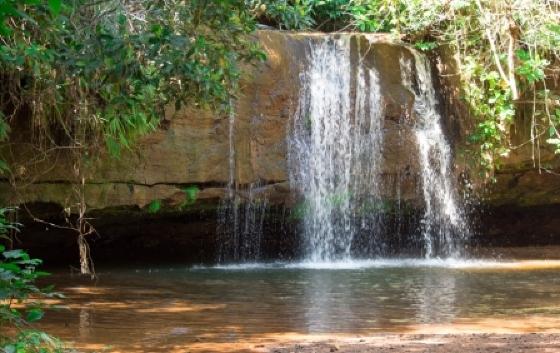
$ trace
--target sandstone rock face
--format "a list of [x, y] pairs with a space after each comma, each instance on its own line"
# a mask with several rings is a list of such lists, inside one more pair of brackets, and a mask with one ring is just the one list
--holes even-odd
[[[185, 188], [196, 186], [196, 203], [189, 206], [189, 210], [215, 205], [223, 195], [230, 176], [230, 129], [228, 116], [197, 110], [168, 111], [165, 126], [141, 140], [135, 150], [126, 153], [118, 160], [108, 158], [91, 162], [87, 170], [85, 197], [90, 211], [121, 207], [144, 208], [154, 200], [160, 200], [166, 208], [182, 209], [187, 198]], [[241, 84], [241, 92], [237, 101], [233, 140], [235, 148], [235, 181], [242, 198], [246, 197], [243, 186], [254, 183], [272, 205], [293, 205], [293, 196], [289, 186], [287, 159], [287, 137], [290, 127], [290, 119], [298, 103], [301, 73], [306, 65], [306, 50], [312, 41], [324, 40], [324, 34], [279, 32], [263, 30], [255, 35], [268, 57], [267, 61], [246, 69]], [[355, 33], [352, 37], [352, 55], [364, 57], [379, 71], [385, 111], [383, 157], [383, 178], [385, 197], [389, 199], [401, 199], [414, 204], [420, 202], [418, 153], [412, 130], [415, 117], [410, 113], [415, 95], [402, 83], [399, 60], [403, 56], [411, 56], [411, 48], [384, 35], [365, 36]], [[560, 176], [553, 173], [560, 167], [558, 159], [541, 145], [541, 163], [547, 166], [551, 172], [538, 172], [533, 163], [533, 152], [530, 146], [525, 146], [514, 151], [497, 174], [497, 183], [486, 190], [485, 202], [490, 205], [506, 205], [529, 206], [560, 203]], [[0, 192], [6, 204], [38, 202], [56, 204], [67, 207], [75, 203], [76, 189], [71, 164], [64, 158], [28, 163], [33, 153], [22, 146], [15, 154], [15, 162], [22, 165], [15, 170], [23, 175], [34, 175], [32, 182], [15, 190], [5, 181], [0, 184]], [[444, 97], [444, 122], [457, 157], [456, 173], [458, 177], [467, 168], [460, 155], [471, 127], [458, 98], [456, 83], [444, 77], [438, 90]], [[438, 63], [440, 74], [452, 73], [454, 65]], [[520, 135], [518, 139], [521, 144], [524, 137]], [[527, 123], [520, 121], [519, 127]]]
[[[133, 206], [144, 207], [153, 200], [163, 200], [170, 206], [180, 205], [184, 196], [183, 187], [196, 184], [200, 191], [196, 196], [200, 200], [220, 198], [230, 176], [229, 117], [196, 110], [168, 111], [166, 126], [142, 139], [134, 151], [127, 153], [117, 160], [108, 158], [93, 163], [88, 169], [85, 191], [89, 209], [99, 209], [118, 206]], [[240, 185], [259, 183], [268, 199], [276, 203], [288, 202], [289, 196], [287, 161], [287, 135], [290, 128], [290, 119], [298, 103], [301, 73], [306, 66], [306, 50], [312, 41], [326, 40], [323, 34], [294, 34], [277, 31], [258, 31], [257, 38], [268, 58], [266, 62], [247, 68], [241, 83], [241, 92], [237, 102], [233, 137], [235, 149], [235, 182]], [[412, 200], [417, 197], [417, 152], [412, 141], [410, 110], [414, 95], [402, 83], [399, 62], [400, 56], [410, 56], [410, 49], [403, 44], [395, 43], [389, 36], [381, 35], [368, 36], [352, 35], [351, 44], [355, 61], [358, 54], [379, 71], [386, 114], [384, 150], [384, 174], [387, 181], [387, 197], [393, 198], [397, 189], [402, 198]], [[31, 184], [11, 195], [13, 202], [49, 202], [65, 205], [69, 203], [73, 194], [71, 166], [63, 157], [55, 161], [50, 160], [35, 165], [33, 170], [27, 170], [28, 174], [38, 175]], [[4, 183], [2, 195], [10, 195], [9, 187]], [[20, 160], [26, 160], [26, 153], [20, 153]]]

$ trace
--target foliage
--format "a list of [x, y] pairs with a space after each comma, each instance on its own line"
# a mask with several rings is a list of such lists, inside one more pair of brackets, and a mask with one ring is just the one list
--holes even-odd
[[148, 212], [152, 214], [154, 214], [158, 213], [161, 209], [162, 205], [162, 201], [160, 200], [152, 200], [148, 206]]
[[[89, 171], [103, 150], [117, 158], [123, 148], [130, 148], [138, 138], [156, 129], [171, 106], [178, 110], [184, 106], [213, 109], [218, 112], [227, 112], [236, 95], [241, 63], [263, 59], [264, 55], [249, 35], [255, 28], [255, 21], [243, 0], [151, 0], [133, 1], [111, 0], [0, 0], [0, 78], [3, 84], [0, 93], [0, 142], [6, 140], [11, 131], [14, 138], [33, 149], [33, 159], [27, 163], [37, 169], [36, 159], [55, 160], [61, 156], [72, 163], [75, 191], [73, 200], [69, 200], [68, 213], [78, 214], [78, 220], [69, 226], [78, 233], [82, 273], [91, 273], [89, 250], [85, 237], [96, 232], [86, 218], [87, 208], [84, 189]], [[37, 171], [27, 173], [25, 166], [8, 166], [5, 156], [0, 156], [0, 172], [9, 173], [11, 182], [20, 183], [26, 178], [35, 178]]]
[[[210, 1], [149, 0], [138, 2], [107, 0], [92, 2], [85, 0], [47, 1], [28, 0], [21, 2], [8, 2], [4, 15], [0, 48], [0, 74], [7, 85], [3, 89], [0, 107], [11, 124], [15, 124], [24, 112], [31, 112], [31, 124], [42, 138], [37, 144], [44, 146], [71, 146], [82, 149], [97, 148], [97, 141], [104, 140], [109, 151], [117, 156], [121, 147], [129, 147], [136, 138], [156, 128], [166, 106], [173, 104], [178, 108], [185, 105], [226, 109], [235, 92], [240, 73], [238, 66], [239, 61], [262, 58], [262, 54], [246, 35], [254, 31], [254, 22], [242, 0]], [[0, 126], [0, 137], [5, 136], [8, 130], [5, 123]]]
[[198, 194], [201, 190], [195, 185], [191, 185], [182, 189], [185, 195], [185, 199], [184, 200], [179, 207], [182, 209], [189, 206], [194, 204], [196, 202]]
[[555, 25], [560, 19], [560, 3], [547, 0], [530, 1], [516, 0], [499, 1], [495, 0], [456, 0], [450, 1], [430, 0], [424, 1], [400, 2], [400, 10], [393, 12], [395, 29], [415, 43], [428, 40], [450, 47], [454, 52], [457, 59], [463, 97], [477, 123], [470, 140], [480, 148], [480, 160], [489, 172], [499, 165], [500, 158], [508, 155], [516, 146], [511, 145], [510, 132], [516, 115], [527, 112], [527, 105], [531, 106], [531, 143], [538, 145], [538, 139], [548, 131], [550, 143], [554, 143], [558, 135], [552, 112], [557, 103], [546, 89], [546, 80], [554, 76], [551, 63], [558, 59], [560, 52], [558, 37], [553, 35]]
[[307, 0], [282, 1], [270, 0], [255, 0], [253, 1], [247, 1], [247, 5], [259, 19], [261, 23], [275, 26], [281, 29], [295, 30], [309, 28], [316, 24], [312, 16], [313, 6], [313, 1]]
[[323, 30], [327, 31], [336, 30], [341, 26], [348, 22], [349, 16], [348, 10], [349, 0], [286, 0], [282, 1], [272, 0], [247, 0], [246, 3], [249, 8], [261, 23], [274, 26], [280, 29], [295, 30], [304, 30], [308, 29]]
[[[59, 293], [53, 292], [52, 287], [38, 288], [34, 281], [49, 274], [36, 270], [41, 263], [40, 259], [32, 259], [24, 250], [6, 250], [5, 246], [0, 244], [0, 351], [6, 353], [35, 353], [63, 352], [63, 345], [59, 340], [39, 330], [34, 329], [31, 324], [41, 319], [44, 314], [43, 305], [35, 300], [43, 298], [51, 298], [60, 297]], [[9, 231], [18, 230], [20, 225], [8, 221], [5, 215], [13, 210], [3, 207], [0, 211], [0, 237], [5, 238]]]
[[8, 234], [19, 231], [21, 225], [16, 222], [12, 222], [10, 219], [10, 215], [16, 210], [13, 208], [5, 207], [0, 209], [0, 240], [4, 239], [5, 240], [9, 240]]

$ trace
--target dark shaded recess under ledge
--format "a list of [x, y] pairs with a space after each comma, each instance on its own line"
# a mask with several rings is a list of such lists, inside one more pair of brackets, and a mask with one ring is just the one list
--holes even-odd
[[529, 206], [505, 205], [485, 208], [483, 212], [479, 215], [480, 223], [478, 234], [475, 237], [476, 244], [482, 246], [492, 246], [499, 247], [560, 245], [560, 204], [552, 204], [550, 205]]
[[[91, 211], [88, 215], [98, 234], [88, 236], [92, 256], [95, 264], [100, 265], [123, 264], [138, 265], [147, 264], [212, 264], [216, 262], [222, 240], [216, 234], [218, 223], [218, 208], [216, 202], [197, 203], [197, 208], [187, 208], [183, 210], [163, 210], [152, 215], [137, 207], [122, 207]], [[16, 243], [16, 247], [25, 248], [33, 256], [43, 259], [46, 266], [78, 265], [77, 233], [72, 230], [56, 228], [42, 223], [34, 222], [21, 210], [20, 221], [25, 225]], [[295, 233], [283, 207], [271, 207], [268, 211], [264, 226], [262, 247], [263, 260], [290, 260], [297, 256], [298, 247], [295, 243]], [[35, 216], [51, 223], [63, 225], [64, 221], [62, 208], [56, 205], [47, 203], [35, 203], [27, 206]]]
[[[89, 215], [99, 234], [88, 237], [94, 262], [98, 266], [110, 265], [207, 264], [215, 263], [220, 250], [220, 244], [226, 240], [217, 237], [217, 205], [212, 202], [189, 209], [166, 211], [150, 214], [144, 209], [132, 207], [123, 207], [92, 211]], [[560, 245], [560, 205], [522, 207], [509, 205], [487, 209], [477, 216], [477, 234], [473, 237], [470, 247], [510, 247]], [[47, 266], [78, 266], [78, 250], [75, 231], [54, 228], [44, 224], [33, 222], [21, 211], [20, 221], [25, 224], [16, 246], [27, 249], [32, 256], [42, 258]], [[297, 227], [298, 221], [290, 217], [289, 211], [281, 206], [273, 206], [267, 211], [262, 240], [262, 260], [292, 260], [300, 258], [303, 250]], [[420, 235], [416, 227], [421, 217], [418, 213], [411, 213], [397, 223], [390, 220], [384, 228], [386, 235], [382, 242], [386, 242], [386, 249], [379, 249], [384, 256], [407, 255], [413, 256], [418, 247], [417, 241]], [[36, 216], [53, 223], [63, 224], [62, 208], [53, 204], [37, 203], [28, 206]], [[357, 247], [363, 247], [358, 238]], [[396, 229], [400, 229], [401, 233], [397, 235]], [[364, 233], [363, 243], [367, 237]]]

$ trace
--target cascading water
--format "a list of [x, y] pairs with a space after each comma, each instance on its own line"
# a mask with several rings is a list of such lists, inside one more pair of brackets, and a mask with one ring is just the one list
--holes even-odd
[[[400, 87], [410, 92], [413, 103], [401, 127], [413, 133], [417, 146], [419, 170], [417, 171], [421, 185], [420, 196], [423, 200], [424, 210], [417, 238], [414, 229], [404, 230], [405, 237], [401, 239], [400, 219], [402, 210], [400, 182], [401, 169], [396, 170], [396, 199], [393, 206], [387, 199], [386, 185], [382, 168], [384, 139], [385, 99], [381, 90], [381, 77], [375, 66], [376, 58], [371, 49], [375, 42], [368, 42], [368, 37], [355, 38], [350, 35], [333, 35], [322, 38], [311, 38], [307, 48], [305, 69], [300, 75], [301, 84], [297, 109], [292, 118], [288, 136], [288, 169], [292, 189], [301, 197], [301, 203], [295, 207], [302, 222], [301, 234], [304, 241], [305, 260], [316, 263], [403, 254], [416, 248], [427, 258], [461, 256], [462, 246], [469, 233], [464, 211], [457, 196], [453, 180], [451, 150], [444, 136], [427, 59], [413, 50], [400, 56]], [[229, 177], [226, 195], [220, 208], [218, 232], [220, 244], [220, 262], [252, 262], [261, 260], [261, 246], [267, 203], [260, 195], [258, 182], [241, 187], [236, 179], [235, 116], [232, 112], [229, 118]], [[390, 219], [396, 211], [399, 225], [395, 230], [398, 234], [390, 234]], [[414, 173], [407, 164], [404, 173]], [[408, 236], [410, 244], [402, 243]], [[407, 125], [409, 121], [414, 121], [414, 126]]]
[[221, 201], [218, 211], [218, 221], [217, 234], [219, 242], [219, 257], [218, 261], [221, 263], [230, 259], [239, 260], [239, 212], [238, 212], [240, 200], [235, 181], [236, 170], [235, 165], [235, 111], [233, 107], [229, 114], [228, 121], [228, 149], [229, 153], [228, 158], [228, 182], [225, 196]]
[[219, 207], [217, 232], [219, 243], [219, 263], [234, 262], [248, 262], [259, 261], [261, 254], [261, 243], [267, 204], [267, 198], [256, 193], [259, 183], [250, 183], [243, 191], [236, 181], [236, 164], [235, 131], [236, 115], [233, 109], [228, 116], [228, 142], [229, 146], [228, 167], [229, 174], [226, 194]]
[[[375, 232], [377, 225], [376, 209], [380, 204], [378, 179], [381, 155], [383, 113], [377, 72], [358, 58], [358, 66], [353, 65], [350, 53], [350, 37], [344, 36], [338, 38], [330, 37], [318, 42], [312, 42], [308, 50], [308, 67], [303, 75], [299, 106], [293, 120], [293, 124], [288, 141], [289, 151], [290, 179], [293, 187], [304, 195], [304, 213], [303, 230], [309, 260], [317, 262], [347, 259], [352, 256], [354, 240], [360, 232]], [[365, 246], [372, 248], [380, 245], [373, 242]]]
[[457, 257], [462, 255], [462, 247], [470, 233], [465, 217], [465, 212], [458, 199], [452, 177], [451, 166], [451, 151], [441, 125], [441, 117], [437, 110], [436, 97], [428, 61], [424, 56], [412, 51], [414, 62], [401, 57], [400, 62], [403, 83], [414, 95], [413, 111], [416, 118], [416, 125], [414, 131], [419, 151], [419, 162], [425, 211], [422, 219], [421, 230], [424, 246], [424, 257], [429, 258], [436, 256]]
[[[301, 77], [300, 99], [288, 139], [289, 149], [290, 180], [293, 188], [303, 196], [303, 233], [308, 261], [317, 262], [344, 260], [362, 256], [387, 255], [383, 239], [384, 207], [381, 196], [382, 175], [381, 171], [384, 111], [378, 73], [372, 65], [372, 60], [364, 60], [371, 47], [360, 50], [360, 40], [356, 41], [358, 55], [352, 55], [351, 36], [329, 36], [323, 40], [312, 40], [307, 52], [307, 66]], [[400, 60], [402, 84], [414, 95], [412, 111], [416, 122], [413, 131], [418, 148], [419, 172], [425, 209], [420, 226], [422, 252], [426, 258], [461, 256], [461, 247], [469, 231], [452, 182], [450, 147], [445, 139], [436, 105], [436, 98], [427, 60], [411, 49], [411, 58]], [[400, 197], [395, 204], [400, 209]], [[358, 238], [368, 241], [359, 243]]]

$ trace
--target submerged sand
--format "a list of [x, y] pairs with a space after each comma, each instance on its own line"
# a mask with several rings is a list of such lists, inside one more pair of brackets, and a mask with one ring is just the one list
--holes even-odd
[[541, 353], [560, 352], [560, 334], [535, 333], [507, 334], [471, 333], [473, 334], [384, 334], [352, 339], [331, 339], [315, 342], [297, 343], [293, 342], [274, 346], [255, 346], [254, 352], [287, 353], [324, 353], [328, 352], [347, 353], [453, 353], [522, 353]]

